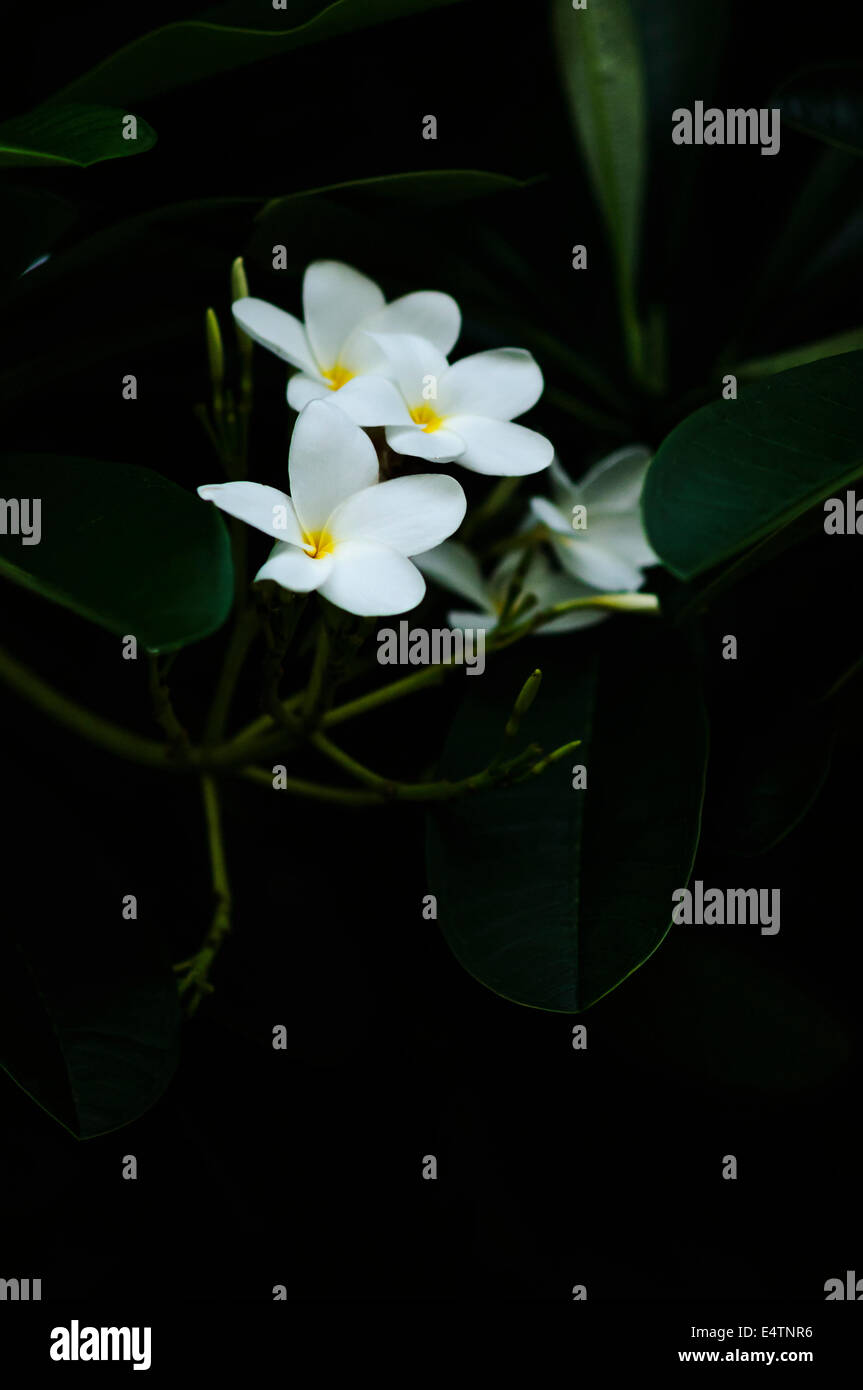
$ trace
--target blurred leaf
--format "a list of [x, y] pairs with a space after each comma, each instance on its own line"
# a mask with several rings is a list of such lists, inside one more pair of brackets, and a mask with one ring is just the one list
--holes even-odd
[[2, 264], [0, 272], [6, 281], [14, 281], [33, 266], [46, 253], [59, 241], [75, 222], [77, 214], [70, 203], [54, 194], [38, 188], [27, 188], [8, 185], [0, 188], [0, 226], [2, 230]]
[[[608, 1042], [641, 1069], [704, 1087], [733, 1087], [752, 1092], [785, 1095], [829, 1081], [848, 1064], [853, 1050], [849, 1030], [811, 991], [783, 975], [769, 954], [776, 938], [760, 937], [757, 928], [674, 926], [663, 949], [633, 983], [624, 1000], [607, 1000], [601, 1020]], [[733, 936], [749, 931], [764, 946], [746, 951]]]
[[742, 341], [746, 336], [746, 325], [756, 325], [763, 317], [762, 308], [772, 302], [776, 304], [776, 313], [767, 316], [768, 327], [776, 332], [776, 318], [788, 313], [790, 292], [803, 277], [811, 277], [814, 263], [825, 252], [842, 228], [856, 221], [863, 203], [857, 161], [847, 153], [831, 148], [820, 152], [787, 214], [774, 244], [754, 286], [751, 301], [745, 311], [745, 324], [738, 335]]
[[654, 292], [668, 299], [669, 276], [675, 274], [687, 236], [691, 236], [690, 208], [696, 171], [703, 166], [700, 147], [676, 147], [670, 138], [671, 112], [680, 107], [691, 107], [696, 98], [709, 105], [714, 94], [718, 69], [725, 47], [729, 23], [728, 4], [692, 5], [676, 0], [630, 0], [644, 66], [650, 192], [647, 216], [655, 221], [655, 253], [645, 258], [645, 274], [653, 280]]
[[724, 852], [750, 857], [760, 856], [776, 846], [799, 825], [817, 799], [829, 772], [834, 740], [832, 721], [817, 709], [772, 710], [768, 716], [754, 714], [751, 710], [744, 732], [736, 731], [732, 740], [717, 738], [704, 836]]
[[805, 69], [784, 83], [774, 99], [774, 104], [781, 112], [782, 123], [853, 154], [863, 154], [863, 63], [835, 63]]
[[602, 0], [583, 10], [573, 10], [571, 0], [553, 0], [552, 12], [555, 41], [574, 128], [584, 154], [595, 193], [605, 219], [612, 243], [620, 300], [625, 320], [632, 322], [635, 312], [635, 290], [646, 154], [646, 111], [643, 64], [629, 0]]
[[374, 176], [306, 190], [269, 200], [259, 214], [261, 219], [269, 219], [295, 199], [335, 193], [353, 193], [360, 199], [388, 199], [423, 207], [446, 206], [486, 195], [528, 188], [536, 182], [536, 178], [523, 180], [505, 174], [468, 169], [414, 171]]
[[291, 52], [298, 47], [451, 4], [456, 0], [287, 0], [287, 9], [279, 10], [255, 0], [236, 0], [191, 19], [171, 23], [136, 38], [66, 87], [51, 100], [139, 101], [244, 65]]
[[52, 929], [49, 906], [45, 908], [49, 919], [28, 931], [7, 930], [0, 946], [3, 1009], [0, 1013], [0, 1065], [41, 1107], [79, 1139], [89, 1139], [127, 1125], [152, 1106], [165, 1090], [177, 1066], [179, 1026], [176, 980], [169, 968], [155, 959], [138, 934], [88, 922], [86, 932], [70, 932], [67, 921]]
[[768, 357], [747, 361], [732, 369], [738, 380], [750, 381], [777, 374], [787, 370], [863, 347], [863, 326], [817, 342], [795, 347]]
[[[576, 737], [584, 740], [571, 756], [523, 784], [442, 806], [428, 817], [427, 856], [429, 889], [437, 896], [439, 926], [458, 961], [484, 985], [507, 998], [532, 1007], [563, 1012], [584, 1010], [618, 985], [650, 956], [669, 930], [672, 891], [686, 883], [697, 843], [706, 754], [706, 729], [695, 675], [666, 630], [656, 623], [628, 619], [604, 633], [597, 654], [589, 656], [582, 636], [575, 661], [565, 638], [545, 638], [497, 657], [481, 681], [466, 680], [466, 697], [452, 727], [443, 758], [443, 774], [454, 778], [482, 765], [496, 749], [516, 692], [533, 664], [543, 669], [543, 686], [523, 726], [524, 743], [538, 738], [547, 751]], [[587, 767], [587, 789], [573, 790], [572, 766]]]
[[854, 351], [799, 367], [744, 389], [737, 400], [717, 401], [691, 414], [663, 441], [650, 466], [642, 498], [643, 517], [651, 543], [665, 565], [680, 578], [689, 579], [784, 526], [863, 473], [863, 352]]
[[[444, 238], [447, 202], [488, 193], [518, 197], [527, 184], [507, 176], [466, 169], [389, 175], [318, 189], [307, 189], [272, 200], [251, 196], [204, 199], [159, 208], [110, 226], [68, 248], [14, 287], [8, 307], [0, 379], [0, 396], [8, 402], [27, 394], [42, 393], [49, 382], [149, 346], [192, 338], [199, 352], [203, 310], [218, 297], [220, 282], [227, 294], [230, 263], [239, 252], [247, 256], [254, 294], [279, 301], [287, 291], [299, 303], [301, 273], [310, 260], [334, 255], [381, 279], [389, 297], [416, 286], [417, 264], [440, 266], [445, 257]], [[382, 236], [380, 198], [399, 200], [399, 237]], [[272, 246], [283, 242], [289, 250], [289, 271], [272, 272]], [[56, 302], [63, 297], [63, 319], [56, 319]]]
[[57, 165], [86, 167], [102, 161], [126, 157], [146, 152], [156, 143], [156, 132], [138, 116], [136, 139], [123, 138], [123, 122], [128, 112], [121, 109], [75, 103], [65, 103], [61, 105], [42, 106], [31, 112], [0, 124], [0, 166], [50, 166]]
[[147, 468], [44, 454], [0, 456], [0, 498], [33, 499], [41, 503], [41, 538], [30, 545], [8, 525], [0, 536], [0, 574], [121, 636], [134, 635], [150, 651], [170, 651], [207, 636], [222, 624], [230, 611], [233, 593], [233, 572], [227, 531], [216, 509]]

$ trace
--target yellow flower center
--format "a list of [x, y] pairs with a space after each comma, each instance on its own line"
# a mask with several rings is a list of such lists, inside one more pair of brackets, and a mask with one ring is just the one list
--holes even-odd
[[422, 428], [424, 432], [434, 432], [444, 424], [444, 417], [439, 416], [428, 403], [423, 404], [410, 410], [410, 414], [413, 421]]
[[322, 369], [322, 374], [326, 379], [330, 390], [334, 391], [340, 389], [345, 383], [353, 378], [355, 374], [337, 362], [329, 369]]
[[319, 559], [326, 555], [333, 553], [335, 546], [334, 539], [324, 530], [316, 534], [304, 533], [303, 541], [306, 552], [312, 559]]

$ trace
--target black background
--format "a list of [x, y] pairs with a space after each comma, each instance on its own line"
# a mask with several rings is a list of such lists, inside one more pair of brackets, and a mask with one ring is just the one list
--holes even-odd
[[[723, 1076], [679, 1037], [678, 1060], [643, 1042], [662, 1032], [663, 1000], [683, 991], [701, 938], [674, 930], [653, 961], [587, 1014], [588, 1051], [571, 1050], [572, 1019], [518, 1008], [464, 974], [419, 906], [426, 890], [421, 815], [379, 810], [363, 816], [279, 800], [238, 784], [227, 799], [226, 828], [236, 927], [217, 964], [216, 993], [184, 1031], [181, 1067], [163, 1099], [126, 1130], [80, 1144], [1, 1076], [2, 1271], [43, 1278], [43, 1297], [269, 1300], [277, 1283], [294, 1299], [567, 1300], [580, 1282], [593, 1300], [822, 1299], [824, 1280], [863, 1266], [859, 1206], [859, 741], [852, 716], [839, 740], [828, 781], [807, 821], [753, 868], [728, 863], [719, 836], [706, 836], [694, 876], [782, 888], [784, 918], [776, 939], [730, 930], [742, 958], [758, 959], [815, 1000], [801, 1028], [836, 1028], [848, 1058], [816, 1086], [784, 1087], [780, 1049], [773, 1084]], [[566, 317], [573, 344], [586, 353], [612, 311], [600, 263], [563, 309], [554, 294], [554, 259], [566, 274], [571, 243], [598, 236], [582, 173], [575, 167], [542, 6], [461, 4], [189, 86], [140, 108], [160, 133], [156, 149], [143, 157], [55, 175], [47, 185], [77, 201], [92, 228], [164, 203], [230, 193], [269, 196], [352, 177], [436, 165], [555, 176], [527, 200], [501, 199], [500, 223], [536, 267], [536, 295], [521, 304], [527, 315]], [[110, 954], [113, 933], [135, 932], [168, 959], [193, 950], [209, 922], [209, 878], [197, 790], [86, 748], [3, 694], [3, 912], [49, 947]], [[820, 540], [741, 593], [705, 636], [709, 704], [726, 715], [719, 745], [759, 726], [781, 691], [787, 709], [830, 681], [859, 634], [859, 565]], [[5, 412], [6, 445], [144, 462], [191, 487], [215, 474], [189, 405], [206, 391], [199, 329], [53, 380]], [[645, 277], [676, 315], [680, 395], [695, 381], [758, 267], [812, 154], [806, 139], [790, 135], [779, 159], [720, 149], [680, 259], [665, 264], [662, 207], [651, 197]], [[134, 727], [151, 728], [143, 673], [106, 634], [5, 586], [0, 609], [2, 641], [64, 690]], [[734, 5], [716, 104], [765, 105], [777, 82], [805, 61], [848, 54], [852, 27], [847, 6]], [[8, 56], [7, 113], [25, 109], [127, 38], [176, 14], [153, 3], [145, 7], [33, 9]], [[199, 228], [171, 272], [192, 303], [227, 309], [227, 270], [249, 230], [245, 212], [236, 224]], [[358, 749], [386, 748], [394, 771], [417, 768], [413, 744], [439, 745], [454, 696], [426, 697], [364, 724]], [[752, 329], [753, 353], [845, 328], [854, 278], [814, 305], [804, 296]], [[180, 659], [175, 696], [181, 716], [194, 729], [220, 649], [214, 637]], [[286, 437], [278, 365], [259, 357], [258, 441]], [[717, 1016], [717, 1059], [750, 1007], [745, 972]], [[75, 340], [75, 306], [54, 302], [28, 331]], [[747, 674], [718, 661], [718, 635], [731, 630], [758, 655]], [[567, 418], [557, 422], [570, 458], [597, 455], [604, 444]], [[657, 443], [667, 422], [636, 400], [631, 433]], [[275, 291], [263, 265], [249, 264], [253, 290], [296, 309], [296, 288]], [[121, 402], [117, 382], [127, 370], [139, 375], [139, 402]], [[416, 281], [448, 289], [445, 264], [423, 268]], [[120, 921], [120, 898], [138, 894], [139, 922]], [[438, 115], [438, 143], [421, 141], [422, 115]], [[438, 1156], [439, 1181], [421, 1181], [422, 1155]], [[736, 1154], [740, 1180], [721, 1181], [721, 1159]], [[138, 1157], [138, 1181], [120, 1180], [125, 1154]], [[274, 1024], [288, 1028], [287, 1052], [271, 1049]], [[401, 208], [393, 207], [382, 237], [397, 237]], [[240, 693], [249, 718], [255, 713], [254, 681]], [[722, 763], [710, 770], [721, 795]]]

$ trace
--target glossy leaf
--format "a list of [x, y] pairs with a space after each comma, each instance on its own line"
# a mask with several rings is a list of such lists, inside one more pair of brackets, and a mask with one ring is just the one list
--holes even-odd
[[65, 166], [86, 167], [100, 162], [144, 153], [156, 143], [156, 132], [141, 118], [136, 116], [136, 138], [124, 138], [124, 118], [131, 113], [122, 109], [71, 102], [40, 107], [33, 111], [0, 124], [0, 166]]
[[[5, 499], [4, 526], [0, 534], [0, 574], [122, 636], [133, 635], [150, 651], [171, 651], [208, 635], [224, 622], [232, 604], [233, 578], [228, 534], [218, 511], [148, 468], [54, 455], [15, 455], [0, 456], [0, 498]], [[20, 507], [23, 499], [31, 500], [30, 511]], [[39, 501], [39, 526], [32, 505]], [[38, 543], [26, 543], [29, 531]]]
[[695, 412], [674, 429], [661, 445], [650, 466], [641, 500], [648, 538], [665, 565], [679, 577], [689, 579], [783, 527], [863, 473], [863, 351], [853, 351], [795, 368], [743, 389], [736, 400], [720, 400]]
[[[698, 687], [687, 661], [658, 622], [629, 619], [606, 627], [593, 654], [582, 636], [578, 644], [559, 637], [537, 640], [496, 657], [482, 679], [466, 680], [466, 696], [449, 736], [443, 759], [443, 773], [455, 777], [481, 766], [496, 750], [515, 694], [533, 665], [543, 669], [543, 686], [522, 727], [525, 742], [537, 739], [546, 750], [578, 737], [583, 743], [568, 757], [525, 783], [446, 804], [429, 816], [427, 844], [428, 884], [438, 901], [438, 923], [451, 950], [466, 970], [499, 995], [532, 1007], [561, 1012], [583, 1011], [617, 986], [654, 952], [670, 927], [672, 892], [686, 883], [697, 843], [706, 754], [706, 729]], [[573, 765], [587, 767], [587, 789], [573, 789]]]

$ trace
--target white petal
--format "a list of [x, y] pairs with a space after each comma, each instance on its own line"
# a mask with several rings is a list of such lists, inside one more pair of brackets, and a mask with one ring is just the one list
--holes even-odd
[[378, 315], [373, 315], [371, 320], [365, 320], [362, 325], [351, 332], [342, 346], [339, 359], [340, 364], [353, 376], [364, 375], [391, 377], [387, 358], [377, 342], [365, 331], [367, 323], [375, 320]]
[[348, 381], [344, 386], [329, 394], [330, 401], [349, 416], [356, 424], [367, 427], [391, 425], [406, 425], [412, 427], [411, 419], [400, 393], [392, 382], [380, 376], [357, 376]]
[[611, 616], [609, 610], [594, 608], [572, 610], [569, 614], [564, 614], [542, 625], [536, 629], [537, 634], [558, 634], [591, 627], [596, 625]]
[[473, 612], [457, 610], [453, 610], [448, 613], [448, 624], [455, 629], [477, 631], [481, 630], [488, 633], [494, 630], [498, 623], [498, 617], [495, 613], [487, 612]]
[[461, 313], [457, 303], [450, 295], [433, 291], [421, 291], [405, 295], [393, 301], [373, 317], [365, 326], [369, 332], [408, 334], [415, 335], [427, 340], [445, 356], [451, 351], [459, 335], [461, 324]]
[[309, 533], [319, 533], [340, 501], [377, 482], [379, 469], [376, 452], [368, 436], [337, 407], [328, 401], [318, 400], [307, 405], [297, 419], [291, 440], [289, 455], [289, 473], [292, 496], [300, 524]]
[[644, 582], [644, 578], [639, 568], [600, 544], [579, 538], [575, 540], [559, 541], [555, 543], [555, 548], [562, 564], [570, 574], [601, 592], [621, 592], [639, 589]]
[[273, 550], [267, 560], [255, 576], [256, 581], [271, 580], [291, 591], [303, 593], [320, 588], [333, 569], [334, 558], [331, 553], [318, 558], [313, 558], [296, 546], [288, 544], [278, 544]]
[[585, 534], [586, 538], [614, 552], [634, 566], [644, 567], [659, 563], [658, 558], [647, 540], [639, 510], [626, 513], [602, 512], [592, 521], [588, 510], [588, 523]]
[[335, 605], [356, 615], [373, 617], [402, 613], [417, 606], [425, 594], [425, 583], [421, 574], [411, 562], [402, 555], [379, 544], [360, 540], [350, 540], [338, 545], [333, 556], [334, 561], [331, 572], [320, 588], [321, 595]]
[[549, 469], [549, 480], [553, 498], [560, 508], [567, 514], [571, 514], [571, 507], [577, 500], [581, 500], [576, 486], [564, 470], [556, 454], [555, 454]]
[[637, 507], [652, 454], [645, 446], [636, 445], [623, 448], [603, 459], [590, 470], [580, 482], [579, 489], [587, 506], [615, 512], [629, 511]]
[[450, 462], [458, 458], [464, 451], [464, 442], [451, 431], [441, 428], [428, 433], [419, 425], [388, 427], [386, 431], [386, 442], [395, 452], [435, 462]]
[[200, 486], [197, 493], [205, 500], [213, 502], [222, 510], [234, 517], [277, 539], [298, 544], [302, 543], [302, 536], [291, 498], [275, 488], [249, 481], [241, 481]]
[[346, 264], [335, 261], [319, 261], [311, 264], [305, 272], [303, 284], [303, 301], [306, 332], [320, 367], [328, 371], [338, 362], [341, 348], [354, 328], [384, 306], [384, 296], [375, 282]]
[[569, 536], [572, 534], [571, 518], [549, 500], [543, 497], [534, 497], [530, 499], [530, 509], [538, 520], [553, 532]]
[[440, 414], [485, 416], [499, 420], [511, 420], [531, 408], [540, 397], [543, 387], [542, 373], [531, 354], [524, 349], [504, 348], [481, 352], [462, 359], [451, 366], [442, 380], [439, 388]]
[[457, 457], [460, 465], [479, 473], [498, 476], [520, 476], [538, 472], [548, 466], [553, 456], [553, 447], [550, 441], [538, 433], [517, 424], [489, 419], [483, 416], [453, 416], [447, 420], [447, 427], [461, 438], [465, 446], [464, 452]]
[[328, 519], [327, 530], [335, 539], [337, 552], [343, 541], [360, 540], [385, 546], [403, 555], [419, 554], [436, 546], [458, 528], [466, 513], [466, 498], [460, 484], [448, 475], [430, 474], [394, 478], [351, 496], [338, 507]]
[[245, 333], [255, 341], [273, 352], [279, 357], [304, 371], [318, 376], [318, 369], [304, 327], [294, 316], [265, 301], [250, 296], [235, 301], [232, 306], [233, 315]]
[[468, 599], [491, 611], [491, 601], [489, 587], [483, 577], [477, 560], [467, 547], [457, 542], [447, 541], [432, 549], [413, 556], [414, 562], [425, 576], [432, 579], [460, 597]]
[[[590, 597], [595, 591], [584, 584], [578, 583], [565, 575], [557, 573], [548, 575], [537, 590], [538, 608], [543, 609], [572, 599]], [[608, 610], [592, 608], [574, 610], [542, 625], [537, 631], [544, 634], [560, 633], [593, 626], [610, 616]]]
[[290, 407], [299, 413], [311, 400], [329, 399], [333, 394], [328, 386], [321, 379], [299, 372], [290, 377], [287, 387], [287, 400]]
[[448, 368], [446, 357], [429, 341], [416, 335], [403, 333], [383, 334], [369, 331], [369, 336], [380, 348], [385, 355], [389, 366], [389, 373], [398, 386], [409, 409], [427, 405], [437, 412], [440, 383]]

